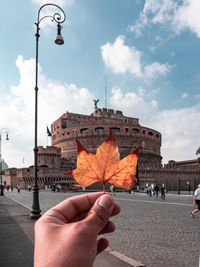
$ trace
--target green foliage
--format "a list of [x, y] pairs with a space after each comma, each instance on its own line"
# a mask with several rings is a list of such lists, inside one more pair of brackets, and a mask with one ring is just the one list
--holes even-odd
[[200, 154], [200, 147], [199, 147], [196, 152], [196, 155]]

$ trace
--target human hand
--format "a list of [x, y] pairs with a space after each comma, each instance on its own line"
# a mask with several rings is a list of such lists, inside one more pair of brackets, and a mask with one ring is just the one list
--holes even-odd
[[91, 267], [97, 255], [108, 247], [108, 240], [105, 238], [101, 238], [97, 241], [98, 235], [112, 232], [116, 229], [114, 223], [109, 220], [110, 216], [117, 215], [120, 211], [120, 207], [112, 198], [109, 194], [103, 194], [103, 192], [96, 192], [77, 196], [67, 199], [45, 213], [35, 224], [35, 241], [34, 264], [35, 267]]

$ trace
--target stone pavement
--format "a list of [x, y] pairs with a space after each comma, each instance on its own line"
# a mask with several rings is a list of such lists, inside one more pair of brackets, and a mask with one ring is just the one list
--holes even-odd
[[[155, 200], [143, 194], [133, 194], [117, 193], [114, 198], [120, 205], [122, 209], [121, 214], [113, 218], [116, 225], [116, 231], [109, 235], [110, 247], [113, 250], [107, 254], [109, 258], [113, 251], [116, 259], [117, 254], [121, 259], [126, 256], [142, 263], [149, 267], [166, 267], [171, 266], [184, 267], [199, 267], [200, 239], [200, 213], [196, 215], [194, 219], [190, 217], [190, 213], [194, 208], [192, 205], [192, 196], [185, 195], [169, 194], [166, 195], [166, 200]], [[40, 206], [43, 212], [65, 199], [75, 194], [56, 193], [40, 191]], [[32, 200], [32, 196], [31, 192], [23, 191], [19, 194], [16, 192], [5, 192], [6, 196], [10, 197], [30, 207]], [[100, 266], [110, 266], [101, 264]], [[106, 255], [101, 258], [105, 259]], [[135, 266], [131, 264], [127, 266]], [[114, 264], [112, 266], [118, 266]]]
[[29, 267], [33, 266], [33, 232], [34, 222], [28, 218], [28, 210], [14, 201], [0, 195], [0, 266], [5, 267]]
[[[0, 199], [0, 267], [33, 267], [34, 242], [34, 222], [29, 218], [30, 210], [9, 198], [5, 196], [1, 196]], [[102, 253], [97, 257], [93, 267], [100, 267], [104, 266], [106, 267], [117, 266], [115, 267], [143, 266], [133, 261], [132, 264], [128, 264], [128, 263], [119, 259], [119, 258], [112, 254], [113, 251], [109, 250], [111, 251]]]

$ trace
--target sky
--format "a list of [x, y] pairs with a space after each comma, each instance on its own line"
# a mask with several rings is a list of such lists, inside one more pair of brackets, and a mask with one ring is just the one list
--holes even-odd
[[[122, 111], [125, 116], [139, 118], [140, 125], [152, 128], [162, 133], [162, 142], [161, 153], [164, 164], [171, 160], [189, 160], [197, 158], [196, 151], [200, 145], [199, 135], [200, 129], [200, 0], [63, 0], [53, 0], [49, 2], [60, 6], [66, 14], [66, 19], [62, 26], [62, 35], [65, 41], [64, 45], [58, 46], [54, 42], [57, 24], [49, 18], [43, 19], [40, 24], [39, 52], [38, 111], [38, 145], [45, 146], [50, 144], [50, 138], [47, 138], [46, 127], [50, 125], [65, 112], [92, 114], [94, 106], [93, 99], [99, 99], [98, 108], [106, 107]], [[0, 53], [0, 127], [2, 138], [2, 156], [10, 167], [27, 167], [33, 164], [34, 131], [35, 57], [35, 37], [37, 16], [39, 8], [48, 2], [41, 0], [11, 0], [1, 2], [0, 15], [1, 19], [0, 30], [1, 36]], [[47, 6], [42, 9], [40, 18], [46, 15], [52, 15], [59, 10]], [[5, 141], [6, 135], [6, 127], [9, 131], [9, 141]]]

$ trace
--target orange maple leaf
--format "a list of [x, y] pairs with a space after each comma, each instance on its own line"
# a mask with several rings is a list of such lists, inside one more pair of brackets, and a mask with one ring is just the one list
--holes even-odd
[[137, 155], [140, 147], [137, 148], [131, 153], [126, 157], [120, 160], [120, 155], [118, 150], [118, 146], [114, 135], [110, 129], [108, 137], [104, 143], [98, 147], [97, 151], [95, 155], [86, 150], [80, 142], [76, 139], [78, 152], [77, 163], [77, 168], [69, 172], [63, 174], [73, 177], [77, 181], [79, 185], [86, 187], [98, 181], [102, 182], [105, 187], [106, 181], [118, 187], [129, 189], [136, 181], [136, 169], [138, 157]]

